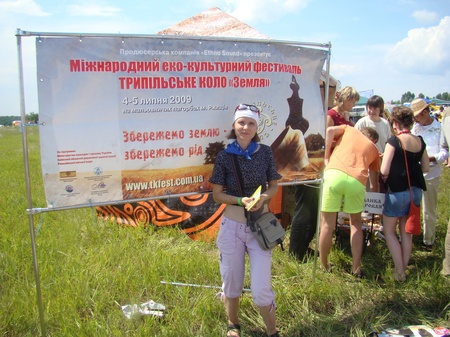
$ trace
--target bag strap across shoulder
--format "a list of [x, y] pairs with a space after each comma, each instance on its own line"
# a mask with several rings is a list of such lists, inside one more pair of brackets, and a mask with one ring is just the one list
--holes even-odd
[[229, 153], [229, 157], [231, 160], [233, 172], [235, 176], [237, 183], [238, 192], [239, 192], [241, 197], [243, 197], [244, 196], [243, 191], [243, 179], [242, 174], [240, 170], [240, 166], [236, 155], [230, 154]]
[[[237, 184], [238, 191], [240, 194], [240, 196], [244, 196], [243, 190], [244, 182], [243, 184], [243, 179], [238, 160], [237, 155], [232, 154], [228, 154], [232, 164], [233, 173], [234, 173]], [[254, 233], [256, 229], [253, 222], [252, 222], [250, 218], [250, 214], [246, 209], [244, 206], [244, 213], [247, 220], [247, 224], [250, 228]]]
[[406, 152], [406, 150], [403, 144], [403, 143], [399, 137], [396, 137], [399, 139], [401, 146], [403, 150], [405, 163], [406, 171], [407, 175], [408, 185], [409, 186], [411, 202], [412, 202], [413, 199], [412, 190], [410, 179], [408, 164]]

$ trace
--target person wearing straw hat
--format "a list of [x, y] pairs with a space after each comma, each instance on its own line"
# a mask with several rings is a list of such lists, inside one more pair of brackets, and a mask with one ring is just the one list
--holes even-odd
[[415, 122], [411, 132], [414, 135], [421, 136], [426, 144], [426, 149], [429, 157], [430, 165], [430, 171], [424, 174], [426, 185], [426, 191], [423, 192], [422, 197], [423, 239], [423, 244], [425, 249], [430, 251], [434, 247], [436, 236], [436, 216], [438, 189], [440, 177], [442, 170], [442, 164], [448, 157], [448, 151], [440, 145], [441, 124], [434, 118], [430, 114], [430, 105], [423, 98], [419, 98], [412, 101], [410, 107], [413, 112]]

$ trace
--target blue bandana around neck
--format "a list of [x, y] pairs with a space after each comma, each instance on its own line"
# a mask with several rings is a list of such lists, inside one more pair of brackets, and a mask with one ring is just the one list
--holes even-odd
[[245, 151], [241, 148], [236, 140], [235, 141], [227, 145], [226, 149], [225, 150], [227, 153], [234, 154], [241, 156], [245, 156], [247, 159], [251, 160], [251, 155], [256, 151], [258, 147], [257, 143], [252, 141], [249, 145]]

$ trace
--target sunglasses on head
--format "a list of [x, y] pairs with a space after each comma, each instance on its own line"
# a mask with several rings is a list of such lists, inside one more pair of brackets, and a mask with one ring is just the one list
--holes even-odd
[[250, 111], [258, 113], [259, 116], [260, 112], [259, 108], [254, 105], [249, 104], [245, 104], [243, 103], [241, 104], [240, 104], [236, 107], [235, 112], [241, 110], [252, 110]]

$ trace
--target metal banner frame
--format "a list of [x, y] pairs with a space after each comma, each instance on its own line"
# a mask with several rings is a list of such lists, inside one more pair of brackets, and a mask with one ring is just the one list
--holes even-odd
[[[90, 34], [46, 32], [33, 32], [17, 29], [16, 36], [17, 43], [18, 65], [20, 100], [20, 112], [22, 125], [26, 125], [26, 117], [25, 96], [23, 66], [22, 49], [22, 37], [75, 37], [79, 38], [88, 37], [118, 37], [123, 38], [132, 37], [172, 39], [207, 40], [215, 40], [239, 42], [251, 42], [277, 44], [288, 44], [296, 46], [310, 47], [326, 51], [326, 64], [323, 105], [325, 122], [326, 126], [326, 113], [329, 93], [330, 69], [331, 43], [317, 43], [256, 39], [193, 36], [147, 35], [101, 34]], [[33, 204], [33, 200], [31, 190], [31, 182], [29, 164], [28, 150], [27, 127], [22, 128], [22, 141], [24, 160], [25, 177], [27, 204], [26, 212], [28, 216], [34, 271], [36, 286], [37, 305], [38, 307], [41, 335], [46, 336], [46, 330], [39, 271], [37, 256], [35, 232], [34, 215], [42, 212], [46, 212], [106, 205], [111, 205], [111, 202], [85, 204], [72, 206], [57, 207], [35, 208]], [[163, 196], [123, 200], [113, 204], [136, 202], [153, 199], [159, 199], [198, 194], [198, 192], [194, 192], [177, 195]], [[302, 181], [287, 183], [281, 183], [280, 186], [303, 184], [320, 184], [320, 195], [319, 204], [321, 203], [322, 193], [322, 177], [314, 180]], [[317, 219], [316, 242], [318, 246], [318, 239], [320, 214]], [[316, 262], [314, 262], [313, 275], [314, 280], [316, 268]]]

